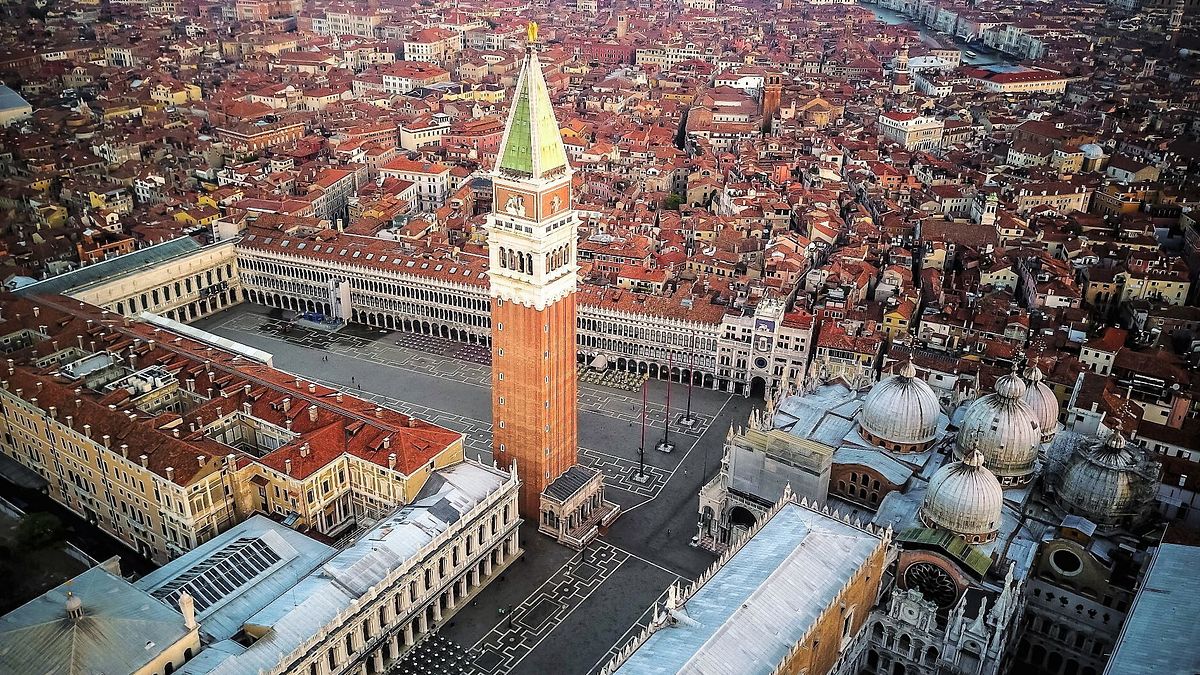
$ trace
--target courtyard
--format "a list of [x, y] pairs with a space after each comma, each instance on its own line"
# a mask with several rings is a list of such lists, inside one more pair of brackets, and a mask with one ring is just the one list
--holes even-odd
[[[644, 459], [648, 482], [633, 481], [638, 471], [642, 400], [640, 394], [581, 382], [579, 389], [580, 462], [604, 471], [607, 496], [625, 511], [601, 538], [579, 554], [552, 542], [527, 523], [521, 533], [525, 556], [443, 625], [438, 637], [396, 668], [396, 672], [423, 673], [429, 665], [444, 665], [449, 673], [595, 673], [647, 618], [647, 610], [673, 581], [694, 579], [714, 561], [711, 555], [689, 545], [696, 530], [697, 494], [705, 479], [717, 471], [728, 426], [745, 424], [754, 402], [727, 393], [693, 388], [690, 407], [697, 422], [689, 429], [677, 424], [688, 402], [685, 385], [671, 384], [671, 426], [666, 428], [666, 381], [650, 380]], [[197, 327], [274, 354], [274, 366], [465, 434], [467, 456], [490, 463], [491, 423], [490, 371], [485, 355], [446, 340], [354, 326], [331, 332], [294, 326], [287, 330], [263, 308], [243, 305], [196, 323]], [[676, 448], [668, 454], [653, 449], [666, 435]]]

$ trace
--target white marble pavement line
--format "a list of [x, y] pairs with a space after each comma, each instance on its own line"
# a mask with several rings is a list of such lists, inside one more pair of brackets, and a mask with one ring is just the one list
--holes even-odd
[[[502, 655], [503, 659], [491, 668], [485, 670], [477, 666], [474, 672], [494, 674], [508, 673], [533, 651], [580, 606], [600, 588], [632, 555], [625, 551], [602, 541], [598, 541], [565, 562], [556, 572], [512, 610], [511, 616], [505, 616], [488, 633], [472, 646], [471, 651]], [[551, 616], [533, 628], [523, 622], [529, 611], [543, 602], [557, 605]], [[596, 571], [589, 577], [577, 576], [576, 572], [585, 565]], [[526, 643], [526, 637], [538, 636], [532, 644]]]
[[655, 497], [667, 479], [667, 470], [647, 464], [644, 471], [653, 478], [648, 484], [640, 484], [632, 480], [632, 474], [638, 465], [637, 461], [627, 458], [617, 456], [581, 446], [579, 450], [579, 456], [587, 460], [588, 465], [601, 470], [605, 475], [605, 487], [613, 487], [643, 497]]
[[[681, 468], [686, 471], [685, 465], [688, 458], [695, 448], [703, 438], [713, 428], [709, 427], [702, 435], [695, 437], [693, 441], [678, 463], [663, 482], [664, 485], [672, 479]], [[632, 506], [624, 510], [626, 513], [633, 510], [641, 507], [657, 499], [661, 492], [643, 502]], [[733, 396], [731, 393], [725, 400], [713, 418], [719, 418]]]
[[[414, 404], [389, 396], [364, 390], [356, 395], [408, 415], [464, 433], [467, 456], [485, 463], [491, 460], [492, 440], [492, 425], [488, 422], [419, 404]], [[633, 482], [629, 475], [636, 466], [635, 461], [581, 446], [578, 455], [586, 464], [600, 469], [606, 476], [606, 485], [642, 497], [651, 498], [657, 495], [670, 475], [665, 469], [649, 465], [645, 470], [655, 478], [651, 485], [643, 485]], [[312, 381], [333, 388], [336, 383], [320, 378], [307, 378]]]
[[599, 672], [601, 668], [612, 660], [616, 655], [629, 641], [634, 636], [650, 624], [653, 608], [658, 605], [665, 605], [668, 590], [664, 590], [643, 612], [639, 617], [614, 643], [607, 653], [587, 671], [586, 675], [592, 675]]

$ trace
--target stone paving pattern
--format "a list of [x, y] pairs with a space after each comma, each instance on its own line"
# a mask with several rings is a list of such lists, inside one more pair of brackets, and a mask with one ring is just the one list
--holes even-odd
[[[580, 382], [580, 460], [604, 470], [607, 494], [626, 510], [601, 538], [580, 554], [558, 545], [527, 523], [521, 528], [525, 555], [449, 620], [439, 633], [438, 649], [459, 650], [469, 657], [462, 673], [586, 675], [597, 672], [618, 645], [624, 644], [647, 616], [647, 610], [674, 580], [695, 578], [712, 562], [712, 555], [688, 545], [696, 530], [697, 493], [705, 479], [718, 469], [725, 433], [731, 423], [744, 424], [754, 403], [723, 393], [693, 388], [692, 409], [700, 423], [691, 431], [673, 423], [669, 434], [677, 449], [668, 455], [652, 449], [664, 436], [666, 382], [649, 381], [645, 463], [652, 480], [644, 486], [630, 480], [638, 468], [641, 395]], [[296, 327], [285, 333], [263, 308], [240, 306], [197, 323], [197, 327], [272, 353], [276, 367], [355, 394], [465, 434], [468, 457], [490, 461], [491, 411], [489, 366], [478, 352], [462, 354], [460, 345], [436, 338], [348, 326], [335, 333]], [[671, 394], [672, 420], [683, 415], [687, 388], [674, 383]], [[393, 672], [422, 672], [419, 653]], [[512, 629], [500, 610], [514, 608]]]

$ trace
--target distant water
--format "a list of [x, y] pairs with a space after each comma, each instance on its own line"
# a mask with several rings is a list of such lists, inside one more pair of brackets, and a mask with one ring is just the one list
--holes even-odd
[[[889, 25], [897, 25], [906, 24], [917, 29], [922, 40], [927, 44], [940, 44], [947, 47], [957, 47], [964, 51], [962, 61], [966, 64], [997, 71], [1020, 70], [1008, 56], [985, 48], [981, 49], [973, 45], [969, 45], [957, 39], [942, 35], [912, 21], [908, 17], [874, 3], [859, 3], [870, 11], [881, 21]], [[975, 57], [968, 56], [965, 51], [973, 51], [978, 53]]]

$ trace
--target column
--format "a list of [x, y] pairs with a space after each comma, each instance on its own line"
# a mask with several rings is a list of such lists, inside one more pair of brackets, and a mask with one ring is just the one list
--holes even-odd
[[389, 652], [392, 656], [393, 659], [397, 658], [400, 649], [399, 645], [400, 637], [399, 633], [394, 632], [388, 637], [389, 645]]
[[434, 614], [434, 622], [441, 622], [443, 617], [441, 611], [441, 594], [439, 594], [434, 600], [432, 605]]
[[403, 639], [403, 643], [406, 648], [411, 647], [414, 643], [414, 635], [413, 622], [407, 622], [404, 628]]
[[384, 669], [384, 661], [382, 651], [377, 649], [372, 655], [373, 666], [376, 673], [382, 673]]
[[422, 610], [418, 618], [418, 627], [417, 632], [421, 634], [428, 632], [428, 616], [426, 611]]
[[484, 567], [484, 576], [489, 578], [492, 574], [492, 553], [490, 550], [486, 556], [485, 556], [483, 561]]

